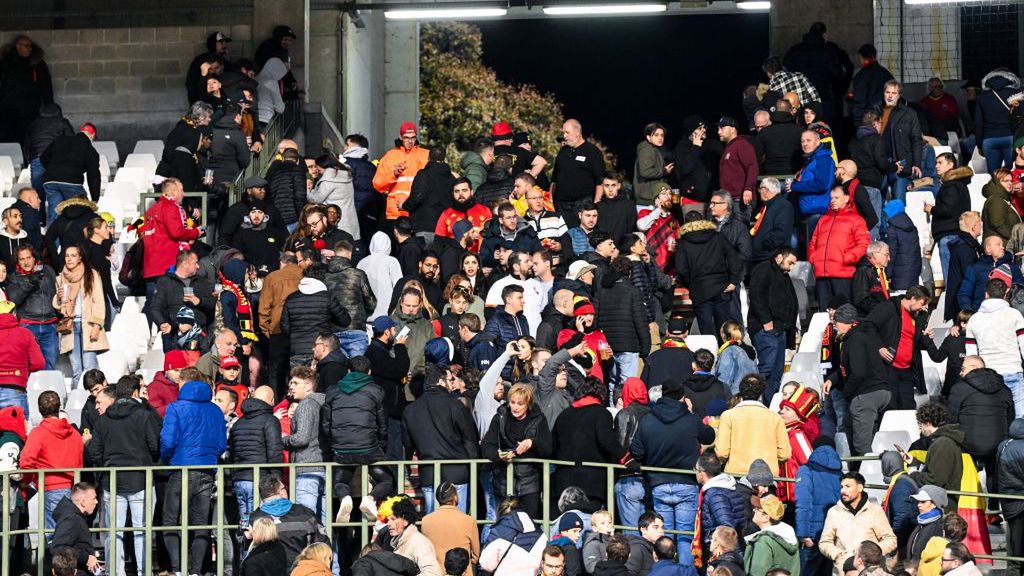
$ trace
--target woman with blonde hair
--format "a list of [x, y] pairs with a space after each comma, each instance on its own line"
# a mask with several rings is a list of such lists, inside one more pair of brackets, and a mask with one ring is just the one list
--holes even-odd
[[749, 374], [758, 372], [755, 351], [752, 347], [744, 342], [744, 331], [742, 325], [734, 320], [728, 320], [720, 327], [720, 338], [723, 343], [718, 352], [716, 362], [712, 371], [713, 375], [728, 386], [731, 394], [736, 395], [739, 390], [739, 384], [743, 377]]
[[61, 318], [57, 328], [60, 335], [60, 353], [68, 355], [72, 369], [72, 387], [76, 387], [83, 373], [87, 370], [98, 367], [97, 353], [108, 350], [109, 346], [104, 329], [107, 308], [103, 292], [102, 280], [89, 264], [80, 245], [75, 245], [64, 248], [64, 267], [56, 279], [56, 291], [52, 303]]
[[330, 545], [322, 542], [318, 542], [308, 546], [300, 552], [291, 571], [290, 576], [332, 576], [331, 566], [333, 559], [333, 554]]
[[275, 522], [270, 517], [260, 517], [253, 522], [249, 529], [252, 542], [240, 567], [240, 576], [276, 576], [284, 573], [287, 569], [287, 559], [284, 547], [279, 540]]
[[[429, 299], [425, 297], [421, 299], [421, 303], [423, 310], [427, 312], [429, 320], [437, 319], [439, 316], [437, 309], [432, 306]], [[414, 288], [422, 295], [426, 294], [425, 288], [419, 280], [415, 279], [410, 279], [403, 285], [401, 293], [410, 288]]]

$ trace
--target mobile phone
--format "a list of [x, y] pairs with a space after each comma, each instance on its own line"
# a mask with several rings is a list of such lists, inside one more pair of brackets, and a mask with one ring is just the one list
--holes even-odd
[[396, 336], [396, 339], [398, 339], [406, 337], [410, 333], [410, 329], [407, 324], [399, 332]]
[[902, 455], [907, 453], [903, 447], [899, 444], [894, 442], [894, 446], [897, 451]]
[[511, 346], [512, 350], [518, 353], [520, 350], [518, 343], [514, 342], [511, 343]]

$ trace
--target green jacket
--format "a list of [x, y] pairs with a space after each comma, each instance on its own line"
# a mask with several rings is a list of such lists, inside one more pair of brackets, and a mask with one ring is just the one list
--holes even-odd
[[479, 154], [472, 151], [464, 153], [460, 161], [460, 166], [462, 170], [462, 175], [470, 181], [472, 190], [474, 191], [487, 180], [488, 168]]
[[1003, 238], [1004, 243], [1009, 240], [1013, 226], [1022, 222], [1021, 217], [1011, 203], [1009, 192], [995, 180], [992, 180], [984, 186], [982, 193], [986, 200], [982, 209], [983, 232], [983, 238], [992, 235], [997, 235]]
[[664, 159], [657, 148], [645, 139], [637, 145], [637, 156], [634, 169], [634, 194], [638, 205], [652, 204], [658, 193], [661, 185], [666, 179]]
[[[938, 486], [948, 491], [960, 491], [963, 471], [963, 459], [962, 444], [964, 436], [959, 424], [948, 424], [938, 428], [930, 437], [924, 467], [921, 471], [910, 473], [911, 478], [920, 486], [930, 484]], [[949, 510], [957, 510], [958, 497], [949, 493]]]
[[793, 528], [786, 524], [780, 523], [769, 527], [747, 537], [747, 544], [744, 556], [744, 565], [746, 574], [753, 576], [762, 576], [774, 568], [784, 568], [793, 576], [799, 576], [800, 568], [799, 545]]

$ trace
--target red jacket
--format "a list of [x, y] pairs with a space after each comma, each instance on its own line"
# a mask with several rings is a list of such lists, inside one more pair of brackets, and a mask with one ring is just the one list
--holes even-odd
[[181, 206], [165, 196], [161, 196], [153, 207], [146, 212], [142, 231], [144, 243], [143, 262], [143, 277], [147, 279], [162, 276], [174, 265], [178, 254], [183, 249], [187, 249], [192, 241], [200, 236], [200, 229], [187, 227], [185, 213]]
[[[51, 417], [43, 419], [39, 425], [30, 431], [20, 456], [20, 468], [25, 469], [60, 469], [81, 468], [83, 464], [83, 438], [74, 427], [64, 419]], [[47, 474], [45, 478], [45, 490], [70, 488], [74, 481], [74, 474], [68, 473]], [[26, 480], [34, 481], [34, 476]]]
[[808, 247], [808, 259], [813, 267], [816, 278], [852, 278], [858, 261], [865, 255], [870, 239], [864, 219], [858, 214], [851, 202], [844, 208], [838, 211], [831, 209], [823, 215], [817, 224]]
[[759, 172], [757, 157], [752, 145], [745, 137], [739, 136], [725, 145], [720, 161], [720, 188], [730, 193], [734, 199], [739, 199], [743, 191], [748, 190], [757, 193], [757, 179]]
[[[780, 476], [788, 478], [796, 478], [799, 467], [807, 463], [813, 449], [812, 442], [802, 428], [801, 424], [786, 426], [791, 448], [791, 457], [783, 463], [780, 469]], [[791, 482], [778, 482], [777, 487], [777, 492], [779, 499], [785, 502], [795, 502], [795, 484]]]
[[12, 314], [0, 314], [0, 340], [3, 344], [0, 348], [0, 385], [14, 386], [24, 390], [30, 373], [41, 370], [45, 367], [45, 361], [40, 348], [32, 334], [28, 329], [20, 326], [16, 317]]
[[167, 406], [178, 399], [179, 391], [179, 386], [168, 379], [164, 371], [158, 371], [155, 375], [153, 380], [147, 387], [149, 404], [158, 412], [161, 417], [164, 417]]
[[[453, 228], [455, 224], [462, 220], [467, 220], [474, 227], [482, 230], [492, 216], [491, 210], [482, 204], [475, 204], [464, 212], [451, 207], [447, 208], [441, 215], [437, 223], [435, 231], [435, 235], [448, 238], [454, 238]], [[479, 239], [468, 248], [472, 253], [479, 253], [481, 242]]]

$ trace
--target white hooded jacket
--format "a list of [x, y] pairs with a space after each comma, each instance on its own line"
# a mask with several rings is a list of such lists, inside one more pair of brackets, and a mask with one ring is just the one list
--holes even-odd
[[274, 116], [283, 112], [285, 107], [279, 84], [280, 80], [288, 73], [288, 67], [280, 58], [269, 58], [255, 78], [258, 83], [257, 93], [258, 97], [258, 120], [268, 124]]
[[391, 240], [386, 233], [378, 231], [371, 238], [369, 249], [370, 254], [359, 261], [357, 268], [365, 272], [372, 291], [377, 299], [377, 305], [367, 321], [372, 322], [376, 317], [388, 315], [388, 309], [394, 287], [402, 277], [401, 267], [397, 259], [391, 256]]

